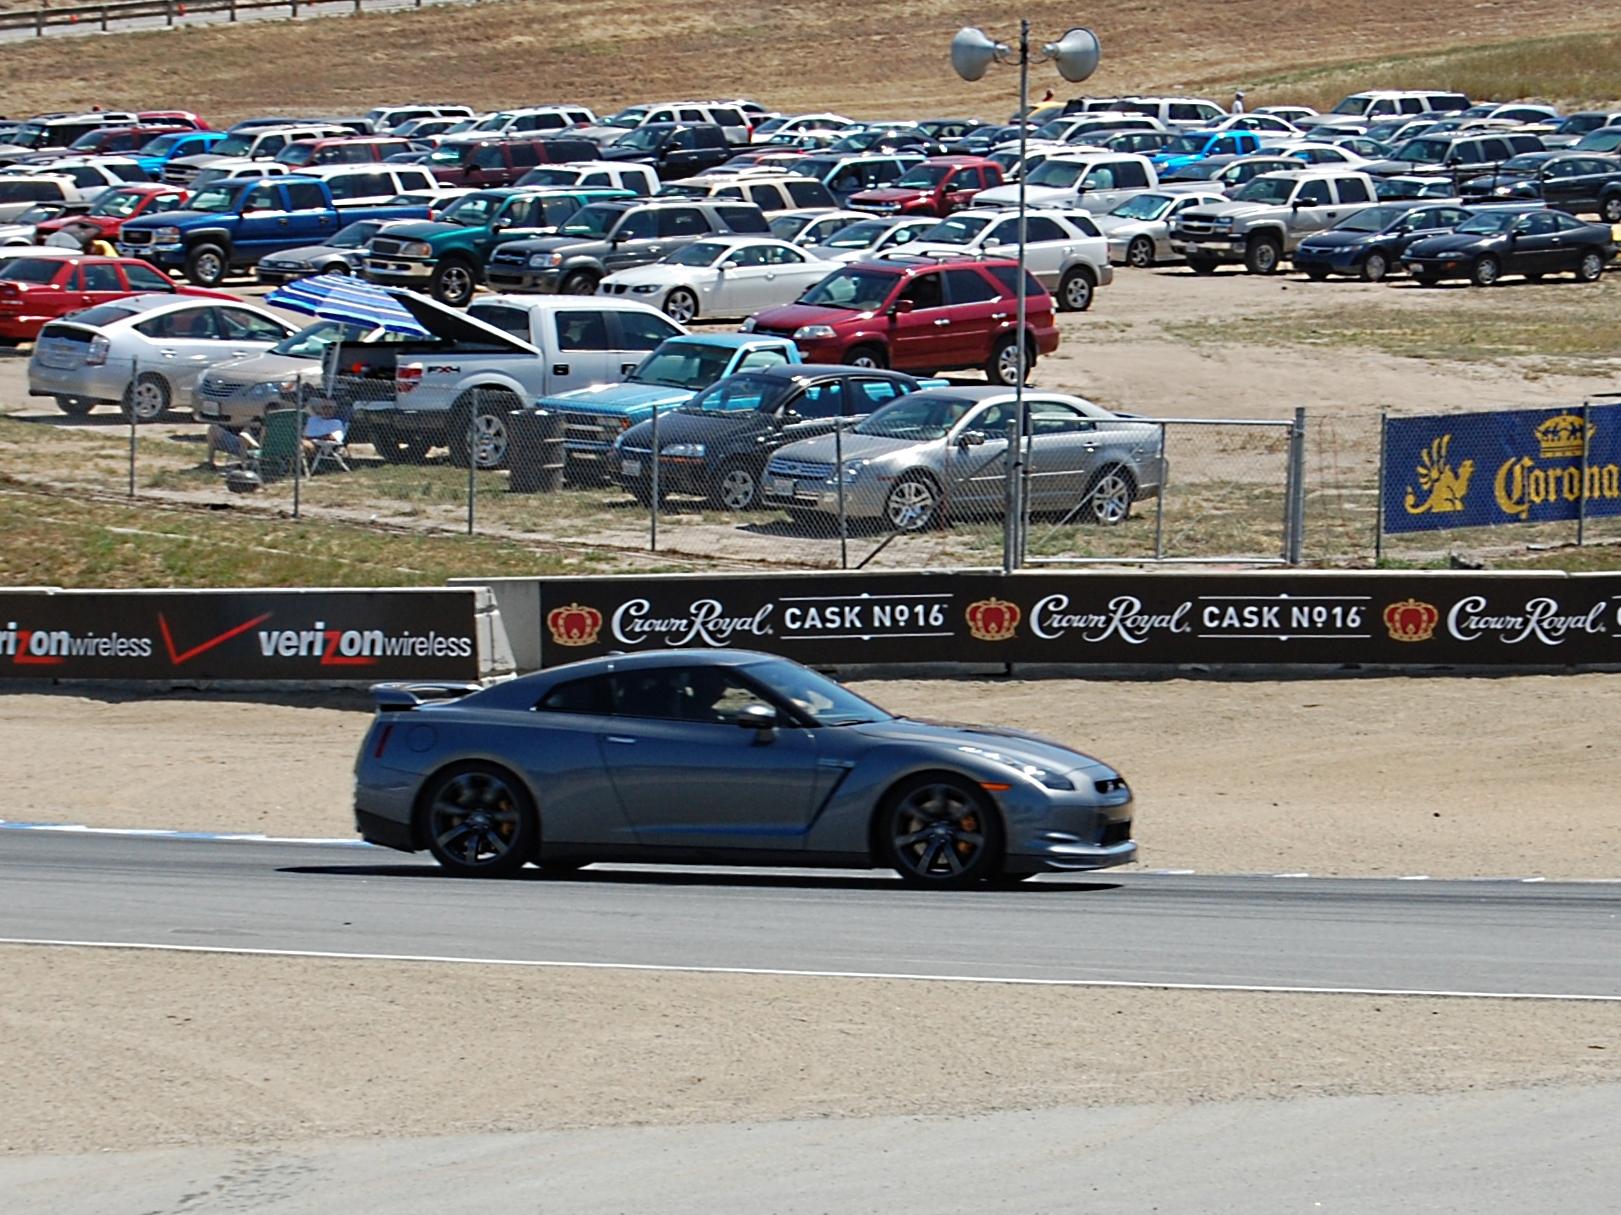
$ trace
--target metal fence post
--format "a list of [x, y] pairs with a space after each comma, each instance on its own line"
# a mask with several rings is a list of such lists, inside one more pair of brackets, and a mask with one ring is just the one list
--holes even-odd
[[1306, 420], [1304, 407], [1296, 407], [1293, 424], [1290, 428], [1286, 488], [1285, 549], [1283, 559], [1290, 565], [1300, 565], [1303, 552], [1304, 512], [1304, 447]]
[[649, 481], [650, 523], [650, 551], [657, 552], [660, 475], [659, 406], [655, 403], [652, 410], [651, 427], [651, 443]]
[[1382, 561], [1383, 552], [1384, 504], [1384, 490], [1387, 460], [1387, 445], [1388, 411], [1381, 410], [1379, 418], [1378, 456], [1376, 494], [1376, 515], [1374, 545], [1375, 566], [1378, 567]]
[[835, 419], [834, 430], [835, 462], [838, 508], [838, 522], [840, 546], [840, 570], [848, 570], [848, 535], [845, 490], [841, 419]]
[[137, 428], [135, 386], [139, 376], [139, 357], [132, 359], [131, 378], [126, 390], [128, 430], [128, 496], [133, 499], [136, 495]]
[[1589, 412], [1590, 402], [1584, 398], [1582, 406], [1582, 426], [1583, 444], [1581, 455], [1576, 542], [1579, 547], [1585, 544], [1585, 528], [1587, 513], [1589, 454], [1591, 431], [1589, 423]]
[[1018, 473], [1019, 463], [1018, 441], [1020, 428], [1016, 417], [1007, 424], [1007, 453], [1005, 463], [1005, 502], [1003, 572], [1010, 573], [1018, 568], [1018, 555], [1021, 550], [1019, 540], [1019, 524], [1022, 508]]
[[471, 536], [475, 533], [476, 519], [476, 478], [479, 456], [478, 433], [478, 410], [475, 397], [475, 406], [468, 414], [468, 430], [466, 441], [468, 455], [467, 512], [466, 535]]
[[1163, 560], [1163, 536], [1164, 508], [1168, 481], [1166, 460], [1167, 434], [1168, 424], [1162, 420], [1159, 424], [1158, 466], [1159, 489], [1156, 498], [1156, 507], [1154, 557], [1157, 562]]
[[166, 10], [166, 23], [168, 27], [173, 27], [175, 18], [175, 0], [166, 0], [165, 8]]
[[300, 378], [297, 386], [295, 410], [295, 426], [292, 453], [293, 493], [293, 519], [299, 519], [301, 510], [301, 491], [303, 464], [303, 440], [307, 407], [306, 395], [308, 384], [304, 379]]

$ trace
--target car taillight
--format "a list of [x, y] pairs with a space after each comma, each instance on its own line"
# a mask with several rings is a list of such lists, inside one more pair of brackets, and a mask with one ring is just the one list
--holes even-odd
[[409, 364], [396, 367], [395, 380], [396, 395], [403, 395], [407, 394], [417, 387], [423, 377], [423, 366], [419, 364]]
[[102, 365], [106, 363], [110, 350], [110, 342], [103, 336], [98, 335], [91, 340], [88, 346], [85, 361], [89, 365]]
[[373, 753], [374, 759], [380, 759], [383, 754], [393, 729], [393, 723], [387, 723], [382, 726], [377, 735]]

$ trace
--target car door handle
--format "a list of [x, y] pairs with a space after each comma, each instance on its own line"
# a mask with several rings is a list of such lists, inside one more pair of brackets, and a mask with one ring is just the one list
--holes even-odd
[[996, 320], [1008, 320], [1009, 314], [1005, 312], [991, 313], [991, 319]]
[[159, 351], [161, 357], [169, 359], [176, 357], [176, 352], [172, 350], [164, 349]]
[[635, 737], [610, 735], [605, 737], [605, 741], [609, 743], [625, 745], [633, 745], [638, 741]]
[[950, 325], [951, 322], [949, 318], [940, 318], [933, 321], [933, 325], [937, 327], [946, 326]]

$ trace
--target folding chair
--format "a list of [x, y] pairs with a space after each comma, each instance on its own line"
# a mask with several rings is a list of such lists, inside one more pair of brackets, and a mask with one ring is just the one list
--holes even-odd
[[306, 463], [305, 474], [313, 476], [324, 462], [332, 463], [345, 472], [353, 471], [346, 461], [347, 452], [346, 435], [334, 438], [313, 439], [316, 455]]
[[292, 475], [293, 461], [301, 458], [298, 427], [299, 410], [291, 409], [277, 409], [266, 412], [258, 449], [248, 448], [243, 451], [243, 464], [246, 470], [256, 475], [262, 483]]

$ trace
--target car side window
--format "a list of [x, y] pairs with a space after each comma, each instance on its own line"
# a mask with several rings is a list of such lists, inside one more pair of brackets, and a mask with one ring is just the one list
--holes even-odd
[[787, 357], [781, 350], [773, 348], [750, 350], [738, 364], [737, 371], [758, 370], [787, 364]]
[[702, 213], [694, 208], [672, 208], [658, 213], [658, 234], [662, 237], [673, 237], [695, 235], [701, 235], [710, 231], [710, 226]]
[[600, 351], [609, 349], [607, 320], [603, 312], [583, 310], [559, 310], [555, 317], [559, 349], [566, 351]]
[[[1017, 270], [1016, 266], [1000, 265], [994, 265], [986, 267], [1003, 288], [1006, 296], [1011, 297], [1017, 294]], [[1045, 294], [1045, 290], [1035, 276], [1027, 271], [1026, 273], [1025, 288], [1027, 297], [1034, 299]]]
[[797, 207], [807, 207], [827, 205], [827, 189], [820, 182], [804, 181], [793, 181], [785, 183], [789, 196]]
[[947, 290], [951, 304], [965, 304], [985, 302], [999, 298], [997, 290], [978, 271], [968, 268], [945, 270]]
[[834, 381], [810, 386], [789, 403], [789, 407], [802, 419], [828, 419], [840, 416], [842, 396], [839, 381]]
[[617, 349], [632, 351], [651, 351], [670, 338], [681, 335], [682, 330], [661, 315], [636, 311], [622, 311], [615, 314], [618, 320], [619, 342]]
[[1146, 188], [1149, 184], [1146, 172], [1142, 165], [1132, 161], [1125, 161], [1115, 165], [1115, 172], [1117, 184], [1120, 188]]
[[[328, 204], [319, 186], [312, 182], [293, 182], [286, 185], [291, 210], [324, 210]], [[392, 193], [391, 184], [381, 173], [361, 173], [349, 175], [356, 192], [353, 196], [377, 197]]]
[[1345, 178], [1337, 181], [1336, 187], [1340, 203], [1358, 203], [1373, 201], [1367, 187], [1361, 180], [1354, 178]]
[[1295, 196], [1295, 201], [1304, 206], [1325, 206], [1331, 203], [1328, 183], [1320, 179], [1313, 179], [1302, 183]]
[[103, 263], [82, 266], [83, 276], [83, 290], [87, 292], [118, 292], [124, 289], [115, 266]]
[[745, 246], [736, 249], [723, 260], [724, 265], [735, 267], [745, 267], [764, 265], [766, 261], [762, 255], [766, 249], [756, 246]]
[[609, 677], [615, 716], [714, 724], [730, 724], [740, 710], [751, 704], [764, 703], [761, 695], [741, 682], [730, 670], [720, 667], [673, 667], [620, 672]]
[[613, 239], [619, 241], [653, 239], [658, 233], [658, 216], [650, 211], [633, 211], [625, 214], [611, 234]]
[[847, 381], [846, 390], [849, 414], [863, 414], [871, 412], [902, 395], [901, 385], [891, 379], [854, 378]]
[[173, 281], [159, 272], [143, 265], [125, 265], [125, 276], [130, 288], [142, 291], [151, 291], [171, 293], [175, 290]]
[[1116, 187], [1116, 177], [1114, 167], [1110, 165], [1098, 165], [1089, 170], [1084, 180], [1085, 187], [1089, 189], [1112, 189]]
[[262, 185], [250, 191], [243, 205], [243, 212], [266, 211], [279, 211], [282, 205], [278, 188], [273, 185]]
[[222, 336], [228, 340], [259, 341], [278, 342], [285, 336], [285, 331], [268, 319], [245, 310], [227, 307], [213, 310], [216, 314]]
[[[763, 183], [756, 183], [748, 186], [747, 190], [748, 200], [765, 210], [775, 210], [781, 205], [781, 197], [774, 186]], [[732, 187], [719, 192], [722, 196], [741, 197], [741, 187]]]
[[1533, 235], [1551, 234], [1557, 230], [1557, 224], [1552, 214], [1544, 212], [1526, 216], [1515, 224], [1515, 231]]
[[[981, 242], [982, 246], [1007, 245], [1017, 245], [1018, 239], [1018, 221], [1014, 219], [1002, 221], [993, 227], [985, 236]], [[1027, 224], [1034, 222], [1027, 219]]]
[[1032, 437], [1039, 438], [1045, 435], [1067, 434], [1095, 430], [1096, 423], [1072, 406], [1059, 402], [1038, 399], [1029, 400], [1028, 407], [1029, 429]]
[[[1039, 215], [1028, 215], [1026, 221], [1026, 237], [1028, 243], [1049, 242], [1062, 242], [1070, 238], [1068, 234], [1051, 218]], [[1015, 224], [1014, 240], [1016, 244], [1017, 235]]]
[[540, 711], [607, 716], [613, 712], [613, 694], [609, 676], [598, 677], [571, 681], [555, 687], [536, 704], [535, 708]]
[[930, 272], [917, 275], [901, 292], [898, 299], [911, 301], [915, 310], [922, 310], [940, 307], [944, 304], [942, 274], [938, 272]]

